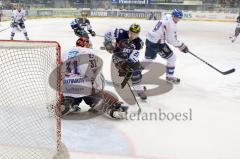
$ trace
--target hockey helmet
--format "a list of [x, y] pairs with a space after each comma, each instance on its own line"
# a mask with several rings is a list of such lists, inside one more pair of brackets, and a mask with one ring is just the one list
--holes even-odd
[[134, 33], [139, 33], [141, 29], [140, 25], [135, 23], [131, 25], [129, 29], [129, 31], [133, 32]]
[[87, 17], [88, 15], [88, 13], [84, 11], [82, 11], [81, 14], [82, 17]]
[[181, 10], [175, 9], [172, 11], [172, 15], [180, 19], [184, 18], [183, 17], [183, 12]]

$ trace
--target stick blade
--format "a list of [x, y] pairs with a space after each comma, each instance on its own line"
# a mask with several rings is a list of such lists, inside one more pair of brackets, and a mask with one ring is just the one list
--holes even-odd
[[229, 70], [221, 73], [224, 75], [227, 75], [231, 73], [235, 72], [235, 68]]

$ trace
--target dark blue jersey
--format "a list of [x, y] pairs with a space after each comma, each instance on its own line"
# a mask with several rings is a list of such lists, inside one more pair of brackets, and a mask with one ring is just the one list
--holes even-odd
[[92, 32], [92, 27], [91, 29], [90, 21], [87, 19], [79, 18], [74, 19], [71, 23], [71, 28], [75, 30], [76, 29], [84, 30], [86, 26], [88, 28], [86, 29], [90, 32]]
[[237, 23], [240, 23], [240, 14], [237, 18]]
[[123, 29], [115, 29], [114, 34], [114, 36], [116, 40], [116, 46], [117, 46], [115, 50], [114, 51], [116, 56], [126, 59], [131, 63], [134, 63], [138, 61], [139, 54], [139, 50], [142, 49], [143, 45], [143, 44], [142, 40], [138, 37], [132, 40], [130, 40], [128, 35], [128, 31]]

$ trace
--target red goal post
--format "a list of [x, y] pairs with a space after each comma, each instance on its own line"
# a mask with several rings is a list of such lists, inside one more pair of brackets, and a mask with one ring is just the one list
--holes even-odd
[[12, 40], [0, 40], [0, 124], [0, 158], [43, 159], [53, 158], [58, 159], [69, 158], [69, 155], [65, 146], [61, 142], [61, 120], [60, 116], [61, 108], [61, 48], [59, 43], [55, 41], [34, 41]]

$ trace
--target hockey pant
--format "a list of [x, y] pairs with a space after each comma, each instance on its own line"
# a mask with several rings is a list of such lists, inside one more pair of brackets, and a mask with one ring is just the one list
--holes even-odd
[[175, 68], [176, 56], [170, 48], [166, 43], [153, 43], [147, 39], [146, 40], [146, 45], [145, 58], [145, 62], [150, 62], [156, 58], [157, 54], [158, 54], [164, 59], [167, 61], [166, 74], [167, 77], [172, 77], [174, 74]]
[[13, 22], [11, 25], [12, 30], [11, 33], [11, 35], [12, 39], [15, 35], [16, 31], [23, 31], [24, 36], [27, 37], [28, 37], [27, 30], [26, 32], [25, 24], [23, 22], [19, 23]]

